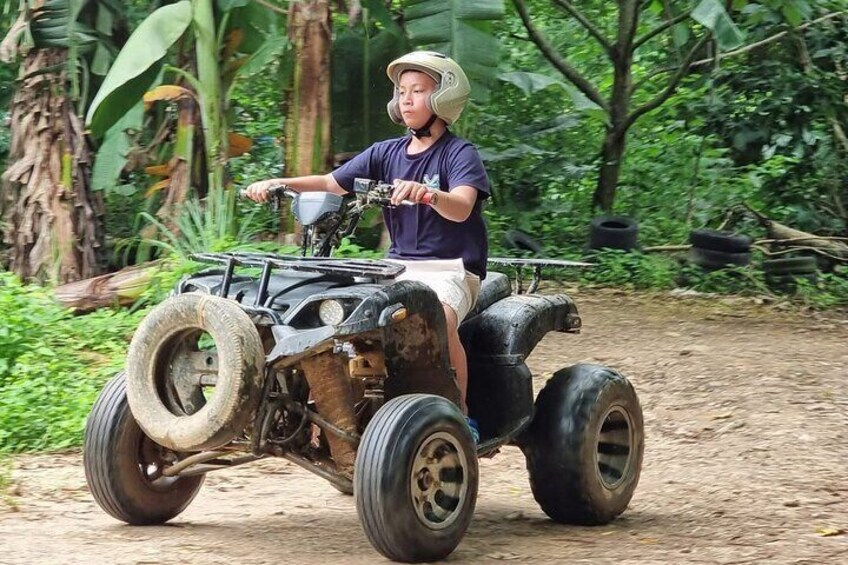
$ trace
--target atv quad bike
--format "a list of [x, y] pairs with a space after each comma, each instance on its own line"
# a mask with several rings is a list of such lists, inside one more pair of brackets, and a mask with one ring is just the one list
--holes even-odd
[[[638, 483], [643, 453], [643, 418], [637, 397], [629, 381], [611, 368], [581, 363], [558, 370], [534, 399], [531, 374], [524, 361], [547, 332], [579, 332], [582, 320], [568, 295], [514, 294], [508, 276], [491, 272], [482, 285], [478, 303], [459, 328], [469, 362], [469, 415], [478, 421], [481, 440], [476, 446], [459, 406], [459, 393], [449, 361], [443, 310], [434, 292], [419, 282], [392, 281], [405, 267], [388, 261], [328, 258], [340, 238], [351, 233], [366, 207], [388, 205], [391, 186], [358, 179], [353, 197], [275, 190], [275, 201], [292, 196], [294, 212], [304, 226], [303, 257], [256, 253], [204, 253], [195, 258], [215, 266], [183, 279], [168, 299], [151, 310], [132, 338], [124, 371], [108, 382], [91, 411], [85, 433], [84, 463], [87, 482], [96, 501], [109, 515], [131, 524], [159, 524], [178, 516], [194, 498], [208, 472], [268, 457], [282, 457], [321, 476], [342, 492], [352, 493], [366, 535], [378, 552], [395, 561], [418, 562], [442, 559], [458, 546], [473, 516], [478, 488], [478, 457], [494, 456], [503, 445], [516, 445], [525, 453], [533, 495], [549, 517], [562, 523], [605, 524], [625, 510]], [[535, 267], [534, 290], [543, 265], [570, 266], [563, 261], [495, 260], [499, 264]]]

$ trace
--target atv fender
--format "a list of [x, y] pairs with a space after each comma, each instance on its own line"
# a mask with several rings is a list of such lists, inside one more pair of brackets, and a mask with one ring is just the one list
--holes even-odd
[[[371, 330], [381, 329], [388, 377], [384, 383], [386, 401], [404, 394], [423, 393], [439, 395], [459, 405], [460, 399], [459, 390], [450, 366], [443, 308], [434, 291], [422, 283], [413, 281], [398, 281], [383, 287], [364, 300], [345, 324], [338, 327], [338, 336], [354, 335]], [[398, 311], [401, 307], [407, 309], [402, 320], [389, 322], [392, 314]]]
[[467, 400], [470, 415], [478, 421], [483, 441], [497, 437], [515, 437], [530, 422], [533, 412], [532, 374], [524, 361], [545, 334], [551, 331], [578, 332], [581, 322], [574, 302], [564, 294], [547, 296], [535, 295], [515, 295], [502, 299], [461, 325], [460, 336], [468, 356], [469, 378]]

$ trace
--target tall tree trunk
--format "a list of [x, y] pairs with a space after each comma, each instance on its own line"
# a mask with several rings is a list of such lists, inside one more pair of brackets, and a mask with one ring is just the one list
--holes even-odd
[[331, 29], [330, 10], [327, 0], [307, 0], [291, 3], [289, 14], [289, 37], [293, 45], [294, 65], [285, 126], [286, 140], [286, 150], [285, 169], [288, 176], [303, 175], [328, 172], [332, 165], [330, 95], [330, 69]]
[[599, 208], [605, 212], [611, 212], [613, 207], [621, 169], [621, 163], [626, 144], [626, 137], [625, 132], [621, 132], [614, 128], [610, 128], [607, 132], [604, 141], [601, 154], [601, 162], [598, 180], [593, 198], [593, 206]]
[[9, 268], [23, 279], [50, 280], [57, 282], [68, 282], [94, 276], [101, 273], [105, 251], [102, 221], [104, 212], [101, 195], [90, 190], [91, 153], [86, 141], [82, 122], [75, 113], [72, 101], [67, 94], [68, 88], [66, 73], [67, 51], [59, 49], [35, 49], [28, 54], [23, 63], [21, 84], [12, 101], [10, 165], [2, 176], [0, 206], [5, 224], [4, 242], [10, 246]]
[[632, 75], [633, 43], [638, 24], [639, 4], [636, 0], [627, 0], [619, 3], [618, 26], [618, 34], [616, 43], [613, 47], [611, 55], [614, 69], [614, 77], [609, 106], [609, 124], [601, 152], [601, 162], [597, 186], [593, 198], [593, 206], [599, 207], [606, 212], [610, 212], [613, 206], [619, 179], [623, 155], [625, 150], [632, 90]]
[[[330, 172], [332, 166], [330, 84], [331, 29], [330, 8], [327, 0], [305, 0], [290, 3], [288, 19], [288, 36], [292, 46], [293, 65], [287, 78], [287, 87], [283, 104], [284, 116], [284, 168], [286, 176], [298, 176]], [[281, 209], [281, 223], [286, 233], [280, 233], [282, 243], [299, 245], [302, 235], [301, 225], [296, 224], [288, 208]]]

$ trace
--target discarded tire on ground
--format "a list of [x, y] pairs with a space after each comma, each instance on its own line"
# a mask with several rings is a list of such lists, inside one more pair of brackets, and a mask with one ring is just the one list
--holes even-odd
[[134, 335], [127, 357], [127, 396], [133, 415], [144, 432], [157, 443], [175, 451], [196, 451], [214, 449], [229, 442], [243, 431], [256, 411], [260, 400], [265, 358], [262, 343], [257, 330], [250, 318], [236, 302], [219, 297], [189, 292], [169, 298], [154, 308], [145, 318]]
[[637, 246], [638, 236], [638, 225], [634, 219], [624, 216], [603, 216], [592, 219], [590, 223], [589, 248], [595, 250], [605, 248], [627, 250], [633, 249]]
[[722, 231], [706, 229], [698, 229], [690, 232], [689, 240], [693, 247], [710, 250], [732, 253], [745, 253], [749, 252], [752, 241], [749, 236], [728, 231]]
[[543, 251], [542, 245], [540, 244], [527, 234], [518, 230], [509, 230], [504, 235], [504, 239], [507, 245], [518, 250], [531, 252], [532, 254], [537, 255]]
[[742, 252], [734, 253], [701, 248], [694, 246], [690, 248], [689, 257], [690, 262], [706, 270], [716, 270], [737, 266], [744, 266], [750, 263], [750, 253], [746, 252]]

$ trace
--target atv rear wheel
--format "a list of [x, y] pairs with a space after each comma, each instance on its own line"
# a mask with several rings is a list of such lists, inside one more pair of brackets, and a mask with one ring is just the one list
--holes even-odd
[[627, 379], [611, 369], [599, 365], [579, 364], [556, 372], [537, 397], [535, 416], [521, 444], [526, 457], [531, 486], [535, 498], [545, 513], [557, 522], [591, 525], [607, 523], [625, 510], [638, 483], [641, 468], [644, 444], [643, 417], [636, 393]]
[[381, 407], [367, 426], [357, 453], [354, 476], [354, 490], [358, 514], [368, 539], [381, 554], [392, 560], [406, 562], [425, 562], [439, 560], [450, 554], [461, 541], [472, 518], [476, 502], [478, 483], [478, 469], [475, 446], [463, 416], [456, 405], [437, 395], [413, 394], [394, 398]]
[[89, 416], [85, 431], [83, 459], [86, 479], [95, 501], [109, 514], [119, 520], [135, 525], [161, 524], [180, 514], [194, 498], [203, 483], [204, 475], [183, 478], [162, 476], [163, 468], [177, 461], [177, 454], [158, 445], [145, 435], [131, 414], [127, 401], [124, 372], [109, 381], [100, 394]]

